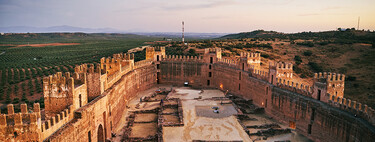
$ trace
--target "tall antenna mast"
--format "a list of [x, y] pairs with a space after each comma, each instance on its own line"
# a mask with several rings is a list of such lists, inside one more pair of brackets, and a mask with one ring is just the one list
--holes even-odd
[[358, 17], [358, 21], [357, 30], [359, 30], [360, 17]]
[[184, 21], [182, 21], [182, 42], [184, 45]]

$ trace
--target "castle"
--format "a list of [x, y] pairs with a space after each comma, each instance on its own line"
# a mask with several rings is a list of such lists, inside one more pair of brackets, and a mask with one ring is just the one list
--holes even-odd
[[0, 114], [0, 141], [104, 141], [111, 136], [111, 132], [120, 129], [124, 124], [126, 106], [129, 100], [135, 97], [136, 93], [160, 84], [182, 85], [187, 82], [192, 88], [216, 88], [252, 101], [255, 105], [264, 108], [266, 114], [279, 122], [286, 124], [300, 133], [315, 141], [373, 141], [375, 137], [375, 123], [374, 110], [368, 106], [343, 97], [344, 89], [345, 75], [330, 73], [315, 73], [313, 85], [309, 85], [293, 81], [293, 65], [286, 63], [270, 63], [268, 71], [260, 70], [261, 57], [259, 53], [242, 53], [239, 60], [230, 60], [221, 58], [221, 48], [207, 48], [202, 56], [178, 56], [165, 54], [165, 47], [146, 47], [146, 60], [134, 62], [134, 54], [115, 54], [109, 58], [102, 58], [98, 64], [85, 64], [76, 66], [74, 74], [66, 73], [59, 73], [43, 78], [43, 90], [45, 105], [44, 114], [38, 103], [33, 105], [33, 110], [28, 110], [26, 104], [21, 104], [21, 113], [14, 113], [13, 104], [8, 105], [8, 114]]

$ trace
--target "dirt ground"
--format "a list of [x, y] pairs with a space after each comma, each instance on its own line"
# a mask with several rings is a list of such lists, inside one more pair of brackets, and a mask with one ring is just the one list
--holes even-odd
[[220, 108], [218, 109], [219, 113], [216, 113], [215, 114], [214, 109], [212, 109], [213, 106], [196, 106], [195, 108], [197, 115], [198, 116], [202, 117], [219, 118], [228, 117], [232, 115], [237, 114], [237, 112], [233, 105], [229, 104], [226, 104], [222, 105], [214, 106], [216, 107]]
[[[180, 142], [197, 140], [214, 141], [241, 141], [250, 142], [251, 140], [238, 122], [236, 117], [232, 116], [220, 118], [213, 118], [203, 117], [197, 116], [196, 111], [196, 106], [215, 106], [220, 105], [220, 101], [208, 100], [202, 100], [207, 98], [218, 97], [224, 97], [224, 93], [218, 90], [205, 90], [202, 94], [200, 90], [196, 90], [188, 88], [183, 87], [181, 88], [175, 88], [176, 92], [167, 96], [170, 98], [180, 98], [182, 101], [184, 123], [184, 127], [163, 127], [163, 140], [166, 142]], [[194, 98], [198, 98], [201, 95], [203, 99], [199, 100], [194, 100]]]
[[176, 113], [177, 111], [177, 109], [169, 108], [165, 108], [167, 109], [164, 109], [162, 113]]
[[133, 124], [131, 133], [130, 137], [143, 138], [150, 136], [152, 136], [156, 135], [157, 131], [157, 124], [156, 122], [154, 123], [135, 123]]
[[179, 123], [179, 119], [178, 116], [174, 115], [162, 115], [162, 116], [167, 124], [168, 123], [170, 122], [171, 123]]
[[29, 46], [30, 47], [38, 47], [53, 46], [59, 46], [74, 45], [78, 45], [81, 43], [47, 43], [43, 44], [26, 44], [18, 45], [8, 44], [4, 44], [0, 45], [1, 46], [15, 46], [13, 47], [9, 47], [12, 48], [16, 48]]
[[[150, 110], [154, 109], [159, 106], [159, 102], [141, 102], [140, 104], [140, 98], [147, 96], [151, 96], [159, 87], [163, 88], [167, 88], [172, 86], [166, 85], [160, 85], [141, 92], [138, 92], [136, 97], [130, 100], [129, 100], [128, 104], [129, 110], [128, 108], [121, 119], [124, 121], [120, 121], [121, 123], [118, 128], [114, 128], [114, 133], [118, 134], [117, 135], [117, 136], [112, 138], [111, 140], [115, 142], [119, 142], [121, 141], [122, 133], [123, 135], [125, 130], [124, 127], [125, 127], [127, 122], [126, 119], [129, 113], [127, 112], [132, 111], [136, 111], [141, 109], [146, 110]], [[139, 109], [136, 108], [137, 104], [139, 104]], [[156, 128], [155, 129], [156, 131]]]
[[134, 122], [147, 122], [156, 121], [157, 119], [157, 114], [153, 113], [141, 113], [139, 114], [135, 114], [135, 118]]

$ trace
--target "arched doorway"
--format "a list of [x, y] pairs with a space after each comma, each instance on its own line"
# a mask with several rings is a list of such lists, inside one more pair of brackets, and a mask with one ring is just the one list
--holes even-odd
[[98, 128], [98, 132], [97, 133], [98, 135], [97, 136], [98, 142], [105, 142], [104, 134], [104, 130], [102, 125], [100, 124]]

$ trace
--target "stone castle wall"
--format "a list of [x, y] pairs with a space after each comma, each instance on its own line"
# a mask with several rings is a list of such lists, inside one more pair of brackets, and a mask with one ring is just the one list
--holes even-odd
[[[120, 129], [124, 122], [127, 102], [136, 96], [138, 92], [148, 89], [158, 83], [164, 84], [183, 85], [187, 81], [193, 88], [215, 88], [253, 101], [254, 104], [265, 109], [265, 113], [278, 121], [288, 125], [293, 129], [315, 141], [371, 141], [375, 139], [374, 116], [374, 109], [342, 97], [343, 87], [338, 94], [329, 94], [332, 89], [332, 84], [343, 85], [344, 77], [339, 79], [323, 75], [317, 76], [312, 87], [292, 81], [292, 64], [271, 64], [268, 71], [261, 70], [257, 67], [259, 56], [250, 54], [241, 54], [240, 60], [228, 60], [221, 57], [221, 49], [206, 49], [204, 55], [198, 57], [165, 55], [165, 48], [156, 49], [148, 48], [146, 53], [147, 59], [139, 62], [134, 62], [134, 54], [115, 54], [109, 58], [102, 58], [100, 65], [83, 65], [77, 66], [72, 76], [67, 72], [63, 77], [61, 73], [45, 78], [43, 82], [47, 117], [42, 121], [38, 104], [34, 105], [34, 111], [29, 113], [21, 105], [21, 113], [14, 114], [13, 106], [9, 106], [9, 114], [0, 114], [0, 140], [9, 141], [13, 140], [46, 141], [94, 141], [103, 140], [111, 137], [111, 132]], [[256, 57], [256, 62], [249, 63], [252, 59]]]
[[[183, 85], [184, 82], [189, 82], [193, 87], [210, 88], [216, 88], [240, 96], [244, 98], [253, 100], [253, 103], [265, 109], [266, 114], [278, 121], [291, 126], [291, 128], [315, 141], [372, 141], [375, 137], [373, 110], [370, 108], [352, 104], [351, 108], [344, 109], [342, 100], [338, 96], [329, 94], [330, 89], [329, 81], [321, 83], [322, 88], [313, 88], [321, 82], [317, 82], [315, 86], [311, 87], [308, 85], [292, 81], [292, 65], [282, 63], [271, 65], [269, 72], [260, 71], [254, 68], [249, 64], [244, 66], [240, 61], [236, 61], [217, 58], [211, 63], [209, 58], [215, 56], [206, 55], [202, 57], [204, 62], [189, 62], [183, 58], [175, 57], [171, 59], [161, 61], [161, 83], [168, 83], [176, 85]], [[321, 94], [318, 101], [317, 94], [319, 89]], [[193, 66], [192, 70], [184, 69]], [[194, 74], [190, 76], [184, 74]]]

